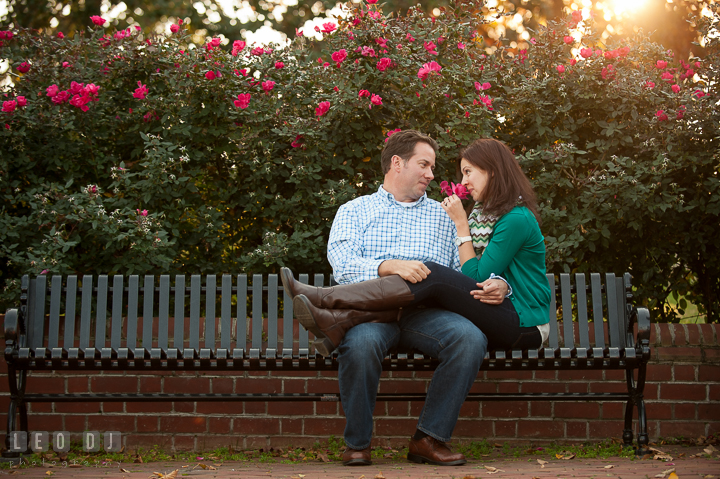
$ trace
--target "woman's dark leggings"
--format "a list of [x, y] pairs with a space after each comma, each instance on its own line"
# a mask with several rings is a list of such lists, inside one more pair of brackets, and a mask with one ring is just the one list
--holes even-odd
[[536, 326], [528, 327], [520, 327], [518, 315], [511, 300], [507, 298], [499, 305], [489, 305], [474, 298], [469, 292], [478, 289], [477, 284], [472, 278], [445, 266], [432, 262], [424, 263], [431, 271], [427, 278], [418, 283], [407, 283], [415, 297], [414, 301], [410, 306], [422, 304], [428, 305], [432, 304], [465, 317], [478, 327], [487, 336], [490, 349], [532, 349], [540, 347], [542, 340], [540, 332]]

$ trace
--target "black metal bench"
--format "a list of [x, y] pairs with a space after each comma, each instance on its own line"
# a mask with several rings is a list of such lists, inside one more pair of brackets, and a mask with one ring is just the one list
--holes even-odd
[[[57, 372], [85, 370], [138, 371], [202, 371], [337, 370], [337, 358], [314, 355], [307, 332], [293, 320], [292, 303], [283, 292], [276, 275], [251, 275], [227, 275], [190, 276], [189, 285], [185, 276], [105, 276], [23, 277], [20, 308], [7, 310], [5, 321], [6, 357], [11, 396], [4, 456], [13, 457], [9, 444], [11, 431], [27, 431], [27, 402], [128, 401], [338, 401], [337, 395], [325, 392], [276, 394], [177, 394], [159, 393], [55, 394], [25, 393], [28, 371], [53, 370]], [[547, 275], [552, 291], [556, 291], [551, 304], [549, 346], [534, 350], [492, 351], [487, 354], [481, 369], [496, 371], [610, 369], [626, 371], [627, 393], [471, 393], [467, 399], [481, 401], [535, 400], [554, 401], [626, 401], [623, 442], [633, 446], [633, 414], [637, 408], [638, 428], [638, 452], [645, 452], [648, 440], [643, 394], [646, 366], [650, 356], [650, 321], [648, 309], [633, 307], [630, 275], [590, 274], [567, 275]], [[438, 361], [412, 352], [398, 352], [387, 357], [383, 366], [387, 370], [430, 371], [436, 367]], [[380, 393], [377, 400], [422, 400], [424, 395]], [[324, 275], [314, 275], [313, 285], [323, 285]], [[308, 275], [300, 275], [299, 280], [308, 284]]]

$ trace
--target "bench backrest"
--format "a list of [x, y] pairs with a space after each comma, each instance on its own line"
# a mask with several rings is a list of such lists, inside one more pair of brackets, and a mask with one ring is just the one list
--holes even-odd
[[[308, 332], [293, 320], [292, 302], [284, 293], [276, 275], [241, 275], [143, 276], [53, 276], [23, 277], [21, 305], [27, 324], [25, 347], [34, 350], [38, 348], [96, 348], [160, 349], [166, 352], [170, 348], [225, 352], [235, 358], [285, 358], [310, 356]], [[629, 273], [621, 277], [610, 274], [593, 273], [588, 276], [584, 274], [547, 275], [553, 294], [550, 312], [549, 348], [625, 348], [627, 323], [628, 319], [627, 300], [632, 296]], [[325, 276], [315, 274], [311, 284], [319, 286], [330, 284]], [[309, 275], [299, 275], [300, 282], [309, 283]]]

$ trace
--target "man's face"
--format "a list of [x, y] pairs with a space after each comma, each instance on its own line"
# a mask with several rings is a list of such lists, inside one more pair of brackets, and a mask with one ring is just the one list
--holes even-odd
[[435, 167], [435, 152], [431, 146], [423, 142], [418, 142], [415, 146], [412, 156], [408, 158], [402, 159], [397, 155], [393, 157], [393, 168], [398, 160], [400, 169], [397, 179], [398, 188], [395, 194], [397, 201], [404, 202], [412, 202], [416, 201], [423, 196], [431, 180], [434, 178], [433, 171]]

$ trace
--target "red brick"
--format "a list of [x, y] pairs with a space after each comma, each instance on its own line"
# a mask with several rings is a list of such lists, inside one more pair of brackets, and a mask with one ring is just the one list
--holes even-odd
[[672, 324], [668, 324], [668, 328], [672, 331], [674, 331], [674, 345], [679, 346], [683, 346], [687, 345], [687, 342], [685, 332], [684, 325], [678, 324], [674, 324], [670, 323]]
[[670, 331], [670, 324], [666, 323], [656, 324], [660, 331], [660, 341], [656, 344], [659, 346], [672, 346], [673, 344], [672, 337]]
[[229, 394], [233, 393], [233, 378], [214, 378], [211, 380], [212, 388], [212, 392], [218, 394]]
[[413, 372], [411, 371], [394, 371], [390, 372], [389, 377], [394, 378], [405, 378], [409, 379], [413, 378]]
[[[277, 448], [279, 447], [284, 449], [293, 448], [300, 448], [311, 449], [314, 445], [316, 441], [316, 438], [294, 437], [290, 437], [279, 436], [275, 437], [269, 437], [269, 443], [271, 447]], [[372, 443], [375, 445], [375, 442]]]
[[475, 382], [470, 389], [470, 393], [494, 393], [498, 392], [498, 384], [508, 384], [506, 383], [501, 383], [479, 382]]
[[712, 363], [716, 363], [720, 362], [720, 349], [705, 349], [703, 350], [704, 356], [704, 361]]
[[138, 415], [137, 418], [137, 432], [159, 432], [159, 418], [155, 416], [146, 416]]
[[646, 372], [646, 381], [672, 381], [672, 366], [668, 364], [648, 364]]
[[693, 403], [683, 403], [679, 404], [674, 404], [674, 419], [696, 419], [696, 405]]
[[695, 366], [689, 365], [674, 365], [674, 381], [695, 381]]
[[[342, 436], [345, 426], [345, 418], [306, 418], [304, 421], [304, 425], [305, 435], [313, 435], [330, 436], [328, 435]], [[264, 431], [262, 432], [266, 434], [270, 434], [270, 432]]]
[[[462, 419], [462, 418], [457, 421], [453, 434], [454, 437], [467, 437], [472, 438], [493, 437], [493, 422], [484, 420], [474, 419]], [[403, 431], [409, 438], [413, 434], [416, 427], [416, 422], [410, 428]], [[512, 421], [510, 422], [513, 424], [516, 422]]]
[[709, 385], [709, 398], [707, 398], [711, 401], [720, 401], [720, 385]]
[[587, 383], [574, 383], [570, 382], [572, 383], [567, 383], [567, 392], [572, 393], [587, 393], [588, 391], [589, 384]]
[[89, 430], [87, 425], [86, 420], [88, 416], [81, 416], [67, 415], [63, 418], [64, 422], [63, 429], [72, 432], [80, 432], [84, 431]]
[[267, 414], [275, 416], [311, 415], [313, 414], [313, 403], [309, 402], [268, 402], [268, 410]]
[[245, 402], [244, 405], [244, 414], [266, 414], [267, 406], [267, 402]]
[[659, 343], [657, 329], [657, 324], [651, 324], [650, 331], [650, 347], [654, 347], [661, 343]]
[[89, 392], [88, 385], [88, 377], [70, 377], [67, 379], [68, 393], [85, 393]]
[[[29, 414], [36, 413], [53, 413], [53, 403], [47, 403], [41, 402], [43, 403], [29, 403]], [[97, 406], [99, 409], [99, 404]]]
[[659, 398], [659, 390], [660, 384], [649, 384], [651, 385], [646, 384], [644, 391], [644, 400], [655, 400]]
[[140, 377], [138, 391], [141, 393], [160, 393], [162, 390], [161, 382], [161, 378], [157, 377]]
[[283, 389], [285, 393], [304, 393], [308, 392], [306, 388], [306, 380], [302, 379], [298, 380], [294, 379], [283, 379]]
[[499, 402], [489, 401], [482, 404], [482, 418], [489, 418], [495, 417], [504, 418], [524, 418], [528, 416], [528, 401], [507, 401]]
[[600, 417], [599, 413], [600, 409], [599, 404], [586, 402], [566, 402], [562, 403], [556, 403], [555, 412], [555, 418], [573, 418], [596, 419]]
[[462, 405], [460, 410], [459, 417], [472, 418], [479, 417], [480, 411], [480, 404], [475, 401], [466, 401]]
[[107, 392], [134, 393], [138, 391], [138, 381], [136, 377], [124, 376], [102, 376], [91, 378], [90, 383], [92, 392], [97, 393]]
[[338, 415], [339, 402], [315, 402], [315, 415]]
[[705, 426], [703, 422], [687, 421], [660, 421], [660, 434], [664, 437], [679, 437], [677, 436], [691, 437], [695, 438], [705, 434]]
[[172, 436], [168, 435], [149, 435], [131, 434], [123, 437], [127, 448], [131, 450], [146, 449], [156, 446], [163, 450], [168, 451], [172, 450]]
[[171, 433], [203, 433], [207, 431], [207, 422], [205, 417], [177, 416], [160, 416], [160, 427], [161, 431]]
[[233, 447], [234, 449], [238, 447], [238, 443], [242, 438], [235, 438], [224, 436], [198, 436], [196, 439], [197, 447], [196, 451], [203, 452], [208, 452], [216, 450], [216, 449]]
[[700, 345], [701, 343], [702, 336], [699, 329], [698, 325], [694, 324], [687, 324], [683, 325], [686, 329], [687, 340], [689, 345]]
[[654, 350], [656, 359], [662, 361], [685, 361], [700, 362], [702, 359], [702, 352], [701, 348], [693, 347], [662, 347]]
[[594, 383], [590, 385], [590, 392], [595, 393], [602, 392], [600, 393], [609, 392], [618, 392], [623, 393], [627, 392], [627, 388], [626, 384], [622, 383]]
[[128, 402], [125, 409], [127, 413], [172, 413], [172, 403], [168, 402], [144, 402], [142, 403]]
[[534, 377], [535, 379], [546, 380], [555, 380], [557, 375], [557, 371], [549, 371], [541, 370], [539, 371], [534, 371]]
[[651, 402], [646, 404], [646, 414], [648, 418], [652, 418], [654, 420], [668, 420], [672, 419], [672, 408], [671, 404], [665, 403], [661, 403]]
[[587, 429], [587, 422], [583, 421], [573, 421], [565, 423], [568, 438], [578, 438], [587, 439], [588, 434]]
[[617, 402], [607, 402], [602, 404], [601, 411], [601, 419], [619, 419], [624, 418], [625, 404]]
[[[719, 421], [720, 419], [720, 406], [717, 404], [698, 404], [698, 419], [702, 421], [710, 421], [708, 420]], [[720, 430], [710, 431], [716, 433]]]
[[[531, 407], [530, 416], [533, 417], [547, 417], [552, 416], [552, 403], [545, 401], [535, 401], [530, 403], [530, 409]], [[562, 404], [561, 402], [557, 404]]]
[[262, 434], [266, 435], [279, 434], [279, 419], [273, 418], [261, 418], [235, 417], [233, 423], [233, 430], [235, 434], [240, 434], [245, 436]]
[[33, 377], [27, 379], [26, 393], [43, 393], [48, 394], [65, 393], [65, 381], [63, 378], [49, 377]]
[[720, 382], [720, 365], [707, 365], [703, 364], [698, 366], [698, 382]]
[[[191, 413], [195, 412], [195, 402], [184, 402], [173, 402], [173, 410], [176, 412], [187, 413]], [[198, 403], [201, 404], [208, 404], [206, 403]]]
[[226, 417], [228, 418], [210, 417], [208, 420], [208, 432], [212, 434], [228, 434], [231, 432], [232, 418]]
[[299, 435], [302, 434], [303, 419], [295, 419], [283, 418], [281, 421], [282, 432], [281, 430], [282, 435], [289, 434], [295, 434]]
[[536, 382], [530, 383], [522, 383], [522, 393], [541, 393], [545, 392], [550, 393], [565, 392], [566, 389], [564, 384], [560, 383], [540, 383]]
[[520, 393], [520, 382], [502, 382], [498, 384], [498, 393]]
[[[309, 392], [318, 393], [339, 394], [339, 382], [335, 380], [327, 379], [307, 379], [307, 388]], [[263, 391], [266, 392], [271, 392], [269, 391]]]
[[387, 406], [387, 410], [388, 416], [396, 416], [407, 417], [409, 413], [409, 408], [410, 404], [409, 401], [386, 401]]
[[176, 451], [196, 451], [195, 436], [184, 436], [175, 435], [173, 438], [173, 449]]
[[702, 344], [706, 346], [717, 346], [716, 340], [713, 333], [713, 325], [709, 324], [700, 324], [698, 325], [702, 338]]
[[529, 380], [533, 379], [533, 371], [507, 371], [509, 372], [501, 371], [487, 371], [487, 380], [510, 380], [514, 381], [521, 380]]
[[553, 421], [539, 420], [537, 421], [526, 420], [518, 422], [518, 437], [525, 439], [530, 438], [561, 438], [564, 434], [564, 430], [563, 423], [559, 421]]
[[605, 381], [620, 381], [624, 382], [626, 379], [626, 372], [623, 370], [603, 370]]
[[[208, 393], [210, 390], [210, 378], [190, 377], [164, 377], [163, 392], [166, 393]], [[257, 392], [249, 389], [242, 392]]]
[[268, 371], [246, 371], [245, 374], [249, 377], [270, 377], [270, 375]]
[[562, 381], [600, 381], [604, 379], [602, 370], [577, 370], [573, 371], [571, 370], [569, 371], [558, 371], [558, 379]]
[[134, 432], [135, 430], [135, 416], [119, 415], [110, 416], [106, 415], [96, 416], [92, 416], [88, 416], [87, 421], [88, 430], [96, 430], [102, 432], [107, 431]]
[[102, 411], [104, 414], [111, 413], [120, 413], [124, 412], [124, 404], [120, 402], [105, 402], [101, 404]]
[[251, 436], [249, 437], [245, 437], [244, 442], [245, 444], [244, 449], [249, 450], [258, 450], [263, 449], [268, 447], [268, 440], [267, 436]]
[[[312, 377], [318, 377], [318, 373], [314, 371], [282, 371], [282, 376], [287, 377], [307, 378]], [[235, 374], [237, 373], [235, 373], [231, 371], [231, 373]]]
[[660, 393], [662, 399], [680, 400], [687, 401], [706, 401], [706, 386], [698, 384], [662, 384]]
[[[55, 412], [63, 414], [66, 413], [98, 414], [101, 412], [100, 403], [92, 402], [94, 403], [76, 402], [67, 403], [65, 402], [55, 403]], [[38, 403], [33, 406], [35, 406], [43, 403]]]
[[602, 438], [606, 439], [610, 437], [622, 437], [622, 433], [624, 428], [624, 421], [588, 421], [589, 437], [592, 438]]
[[[375, 428], [377, 436], [403, 436], [410, 437], [416, 429], [417, 425], [417, 420], [413, 418], [382, 418], [375, 420]], [[307, 419], [306, 421], [306, 430], [307, 428]]]
[[386, 393], [393, 394], [397, 393], [408, 394], [426, 394], [427, 381], [420, 381], [412, 380], [408, 381], [402, 380], [404, 381], [380, 382], [380, 393]]
[[385, 416], [387, 415], [386, 410], [387, 412], [387, 402], [385, 401], [377, 401], [374, 408], [373, 412], [373, 416], [375, 417], [380, 416]]

